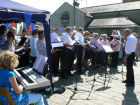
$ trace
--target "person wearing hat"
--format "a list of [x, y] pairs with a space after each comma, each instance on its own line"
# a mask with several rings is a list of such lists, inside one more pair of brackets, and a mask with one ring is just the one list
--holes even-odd
[[119, 40], [117, 35], [114, 35], [114, 38], [111, 42], [111, 46], [113, 50], [112, 57], [111, 67], [117, 68], [118, 63], [118, 59], [120, 48], [121, 42]]

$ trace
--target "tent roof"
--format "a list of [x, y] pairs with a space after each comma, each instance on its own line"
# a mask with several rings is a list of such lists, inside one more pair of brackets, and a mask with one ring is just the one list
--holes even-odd
[[137, 24], [128, 19], [124, 17], [121, 17], [117, 18], [112, 18], [98, 19], [94, 19], [91, 23], [88, 28], [92, 28], [90, 27], [95, 28], [105, 28], [109, 27], [107, 28], [112, 27], [130, 27], [139, 26]]
[[24, 12], [37, 13], [44, 13], [48, 12], [48, 13], [50, 12], [38, 9], [28, 6], [22, 4], [9, 0], [0, 0], [0, 11], [15, 11]]
[[42, 10], [36, 9], [37, 8], [32, 8], [32, 7], [21, 4], [10, 0], [0, 0], [0, 23], [8, 23], [12, 21], [16, 22], [20, 22], [25, 21], [24, 13], [32, 13], [31, 23], [32, 22], [42, 22], [42, 23], [47, 20], [48, 25], [49, 24], [50, 14], [50, 12]]

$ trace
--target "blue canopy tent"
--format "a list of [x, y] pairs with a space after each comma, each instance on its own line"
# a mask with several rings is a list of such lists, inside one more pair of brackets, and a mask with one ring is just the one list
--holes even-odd
[[[50, 39], [50, 22], [49, 24], [50, 18], [50, 13], [47, 11], [41, 10], [27, 6], [13, 1], [7, 0], [0, 0], [0, 23], [5, 23], [14, 22], [12, 21], [17, 22], [25, 22], [25, 16], [31, 16], [31, 17], [30, 21], [33, 22], [39, 22], [43, 23], [45, 36], [46, 41], [46, 45], [47, 53], [48, 61], [50, 73], [52, 75], [52, 71], [51, 69], [52, 65], [51, 60], [51, 48], [52, 50]], [[51, 77], [50, 75], [51, 83], [52, 85], [52, 76]]]

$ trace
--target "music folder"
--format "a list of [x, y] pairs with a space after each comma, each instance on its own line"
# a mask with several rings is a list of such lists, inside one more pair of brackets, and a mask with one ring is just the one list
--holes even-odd
[[51, 43], [53, 49], [54, 48], [59, 48], [64, 46], [63, 43], [64, 42], [58, 42], [54, 43]]
[[106, 53], [112, 53], [113, 52], [112, 48], [108, 45], [102, 45], [103, 48]]

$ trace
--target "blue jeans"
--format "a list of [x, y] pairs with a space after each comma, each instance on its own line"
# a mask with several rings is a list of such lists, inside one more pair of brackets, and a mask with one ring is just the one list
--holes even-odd
[[44, 97], [40, 94], [28, 94], [29, 102], [28, 104], [43, 105], [48, 105], [48, 102], [46, 97]]

